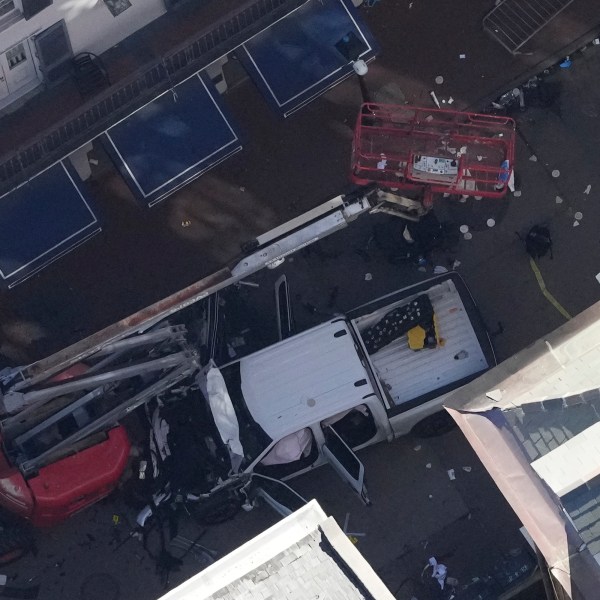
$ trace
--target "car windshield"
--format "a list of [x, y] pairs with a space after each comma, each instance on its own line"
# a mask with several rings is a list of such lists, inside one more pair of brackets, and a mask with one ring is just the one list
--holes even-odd
[[244, 399], [241, 387], [240, 365], [239, 361], [222, 368], [221, 373], [223, 377], [236, 414], [239, 426], [239, 437], [244, 450], [244, 458], [243, 467], [248, 465], [253, 461], [271, 444], [272, 440], [260, 426], [254, 420], [248, 408]]

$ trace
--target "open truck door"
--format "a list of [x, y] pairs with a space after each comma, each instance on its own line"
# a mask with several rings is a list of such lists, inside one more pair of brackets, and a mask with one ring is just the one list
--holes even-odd
[[363, 465], [356, 455], [333, 428], [330, 424], [323, 428], [325, 438], [325, 443], [322, 447], [323, 454], [336, 472], [359, 496], [362, 502], [368, 506], [371, 504], [366, 487], [364, 474], [365, 470]]
[[248, 495], [249, 499], [255, 500], [259, 498], [284, 518], [305, 505], [307, 501], [287, 484], [279, 480], [253, 472]]

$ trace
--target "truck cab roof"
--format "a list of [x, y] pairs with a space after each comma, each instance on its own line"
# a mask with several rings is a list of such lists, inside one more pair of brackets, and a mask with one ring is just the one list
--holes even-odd
[[276, 440], [319, 421], [363, 403], [365, 398], [375, 395], [368, 373], [360, 358], [347, 323], [343, 318], [338, 318], [287, 339], [244, 358], [237, 362], [223, 368], [223, 372], [237, 364], [240, 372], [241, 389], [246, 405], [254, 420], [272, 439]]

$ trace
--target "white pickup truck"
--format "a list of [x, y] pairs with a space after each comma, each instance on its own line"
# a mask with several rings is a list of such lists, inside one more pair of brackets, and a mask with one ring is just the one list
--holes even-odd
[[[368, 504], [369, 500], [364, 483], [364, 467], [353, 451], [411, 432], [425, 436], [443, 432], [451, 423], [441, 405], [446, 394], [481, 374], [495, 364], [493, 349], [469, 291], [458, 273], [448, 273], [394, 293], [357, 308], [343, 317], [336, 318], [219, 368], [227, 391], [221, 390], [233, 412], [221, 431], [222, 441], [242, 449], [239, 473], [258, 473], [284, 480], [328, 462]], [[418, 349], [409, 348], [409, 329], [415, 338]], [[212, 410], [217, 422], [228, 419]]]
[[372, 207], [367, 196], [360, 194], [336, 198], [256, 239], [248, 253], [233, 267], [202, 280], [45, 359], [0, 373], [0, 506], [41, 526], [52, 526], [105, 496], [115, 488], [127, 465], [135, 415], [146, 418], [145, 431], [161, 432], [161, 418], [169, 423], [171, 482], [178, 488], [194, 487], [201, 499], [229, 497], [262, 473], [280, 481], [329, 461], [365, 500], [364, 469], [352, 451], [412, 431], [424, 436], [443, 431], [450, 424], [442, 409], [443, 396], [495, 365], [493, 349], [469, 291], [457, 272], [448, 273], [386, 296], [294, 336], [291, 332], [286, 286], [279, 286], [275, 297], [282, 341], [233, 362], [211, 366], [219, 303], [216, 293], [266, 266], [277, 266], [291, 253], [342, 228]]

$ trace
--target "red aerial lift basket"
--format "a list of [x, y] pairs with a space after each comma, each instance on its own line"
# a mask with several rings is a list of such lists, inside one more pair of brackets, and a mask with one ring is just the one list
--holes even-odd
[[513, 167], [516, 130], [514, 120], [510, 118], [439, 109], [430, 109], [404, 105], [390, 105], [364, 103], [357, 120], [353, 145], [351, 180], [360, 185], [375, 183], [380, 187], [424, 192], [426, 202], [433, 192], [492, 198], [504, 197]]

